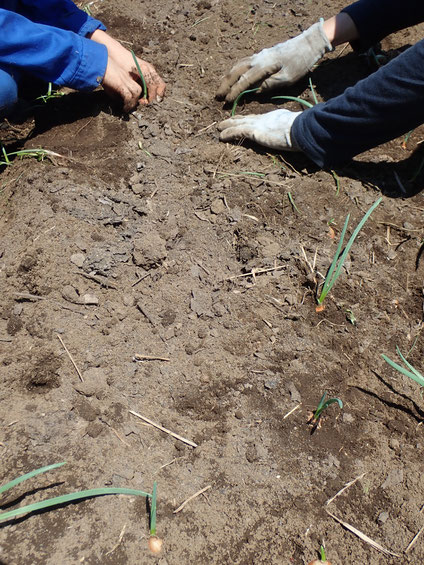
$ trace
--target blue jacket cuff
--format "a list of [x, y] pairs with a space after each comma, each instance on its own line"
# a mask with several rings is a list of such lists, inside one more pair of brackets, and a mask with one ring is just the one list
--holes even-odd
[[93, 18], [89, 18], [83, 25], [80, 29], [78, 33], [80, 35], [84, 37], [92, 33], [98, 29], [103, 30], [101, 31], [106, 31], [106, 28], [104, 24], [100, 21]]
[[78, 68], [74, 69], [72, 76], [67, 77], [63, 75], [57, 84], [62, 84], [81, 91], [89, 91], [94, 89], [101, 85], [106, 70], [108, 59], [108, 53], [107, 48], [103, 45], [91, 40], [80, 37], [80, 55]]

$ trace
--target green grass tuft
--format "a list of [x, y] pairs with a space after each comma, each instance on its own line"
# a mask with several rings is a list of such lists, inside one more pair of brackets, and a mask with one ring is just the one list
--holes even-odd
[[329, 406], [334, 403], [338, 403], [340, 409], [343, 409], [343, 403], [340, 399], [336, 397], [325, 400], [327, 394], [325, 391], [314, 413], [313, 419], [315, 423], [317, 423], [323, 411]]
[[356, 238], [363, 226], [377, 206], [381, 203], [382, 197], [380, 197], [370, 208], [356, 227], [347, 244], [343, 252], [341, 254], [342, 247], [348, 224], [350, 217], [349, 213], [347, 217], [342, 231], [337, 249], [329, 269], [319, 296], [317, 300], [318, 304], [321, 305], [336, 281], [340, 273], [346, 258]]

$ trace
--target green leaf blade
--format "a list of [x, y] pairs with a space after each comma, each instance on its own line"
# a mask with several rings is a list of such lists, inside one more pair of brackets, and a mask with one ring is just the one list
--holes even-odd
[[[424, 383], [424, 378], [422, 374], [412, 366], [402, 354], [398, 346], [396, 346], [396, 349], [399, 356], [407, 367], [409, 368], [411, 372], [415, 374], [417, 378], [421, 380]], [[422, 384], [423, 387], [424, 385], [424, 384]]]
[[33, 477], [38, 475], [60, 467], [66, 464], [66, 462], [63, 462], [54, 464], [42, 467], [25, 474], [11, 481], [0, 487], [0, 494], [29, 479]]
[[153, 488], [151, 500], [150, 526], [150, 535], [152, 536], [156, 535], [156, 516], [157, 494], [157, 482], [155, 481], [153, 485]]
[[318, 104], [318, 100], [316, 95], [315, 90], [313, 86], [311, 77], [309, 77], [309, 84], [313, 98], [315, 106], [316, 105]]
[[390, 358], [383, 354], [381, 354], [382, 358], [393, 368], [402, 374], [410, 378], [419, 384], [419, 385], [424, 387], [424, 378], [419, 374], [418, 376], [414, 373], [406, 369], [400, 365], [391, 360]]
[[308, 108], [312, 108], [314, 105], [309, 102], [297, 97], [289, 96], [275, 96], [270, 99], [272, 100], [280, 100], [284, 99], [285, 100], [289, 100], [297, 102], [303, 105]]
[[139, 65], [137, 58], [133, 50], [130, 50], [132, 56], [141, 80], [142, 84], [143, 99], [147, 99], [147, 86], [145, 81], [144, 76]]
[[259, 90], [259, 87], [251, 89], [248, 89], [243, 91], [238, 95], [234, 101], [231, 112], [231, 117], [233, 117], [235, 115], [236, 109], [241, 98], [247, 94], [252, 93], [253, 93]]
[[127, 495], [151, 497], [152, 495], [143, 491], [132, 489], [123, 488], [103, 487], [105, 488], [92, 489], [81, 491], [59, 496], [32, 504], [6, 512], [0, 513], [0, 522], [14, 518], [20, 515], [42, 510], [47, 508], [98, 496], [123, 494]]

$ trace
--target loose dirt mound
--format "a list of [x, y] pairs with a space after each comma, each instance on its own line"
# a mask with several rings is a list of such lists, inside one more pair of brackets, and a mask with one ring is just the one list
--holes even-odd
[[[419, 149], [424, 129], [414, 131], [403, 149], [401, 139], [369, 152], [336, 173], [318, 171], [302, 156], [283, 158], [251, 146], [227, 146], [218, 142], [215, 123], [230, 112], [213, 98], [220, 78], [237, 58], [292, 36], [322, 17], [331, 16], [343, 3], [297, 2], [249, 4], [241, 1], [105, 2], [93, 4], [95, 15], [107, 22], [112, 33], [156, 65], [169, 84], [166, 100], [123, 119], [101, 93], [67, 95], [35, 110], [35, 121], [26, 123], [28, 137], [15, 146], [48, 148], [65, 156], [53, 161], [17, 160], [0, 174], [0, 282], [2, 290], [0, 329], [2, 432], [2, 483], [43, 465], [66, 460], [68, 465], [11, 490], [4, 507], [18, 500], [23, 504], [75, 490], [104, 486], [123, 486], [151, 491], [154, 479], [158, 484], [158, 535], [165, 540], [161, 556], [150, 556], [147, 549], [148, 525], [144, 498], [103, 497], [9, 522], [0, 532], [2, 565], [111, 564], [304, 564], [313, 559], [323, 539], [332, 564], [399, 562], [370, 547], [328, 515], [327, 510], [395, 553], [402, 553], [423, 525], [422, 426], [424, 403], [417, 384], [387, 367], [380, 354], [395, 358], [396, 344], [416, 368], [423, 370], [423, 260], [418, 258], [424, 235], [422, 185], [424, 174], [409, 182], [422, 160]], [[323, 312], [315, 312], [315, 288], [332, 260], [346, 214], [351, 213], [350, 232], [380, 193], [386, 196], [358, 237]], [[311, 75], [319, 98], [326, 99], [373, 70], [368, 61], [340, 48]], [[324, 391], [343, 400], [345, 409], [330, 406], [319, 430], [312, 434], [307, 422]], [[390, 54], [421, 37], [423, 28], [398, 33], [382, 45]], [[144, 424], [129, 413], [130, 409], [199, 444], [197, 449]], [[401, 562], [424, 563], [424, 535]], [[263, 112], [273, 107], [269, 100], [251, 99], [238, 112]], [[19, 135], [15, 127], [0, 130], [9, 148]], [[312, 98], [307, 80], [287, 93]], [[211, 488], [175, 514], [174, 510], [187, 498], [211, 484]], [[362, 477], [328, 506], [324, 504], [348, 482]], [[82, 373], [82, 383], [63, 344]], [[408, 192], [402, 195], [396, 174]]]

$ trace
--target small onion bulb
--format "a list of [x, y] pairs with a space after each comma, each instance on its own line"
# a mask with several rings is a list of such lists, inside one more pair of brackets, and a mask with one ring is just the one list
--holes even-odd
[[323, 561], [319, 559], [317, 559], [312, 561], [307, 565], [331, 565], [331, 562], [327, 561], [328, 560]]
[[152, 554], [159, 554], [162, 548], [163, 542], [164, 541], [156, 536], [151, 536], [149, 539], [148, 543], [148, 547]]

